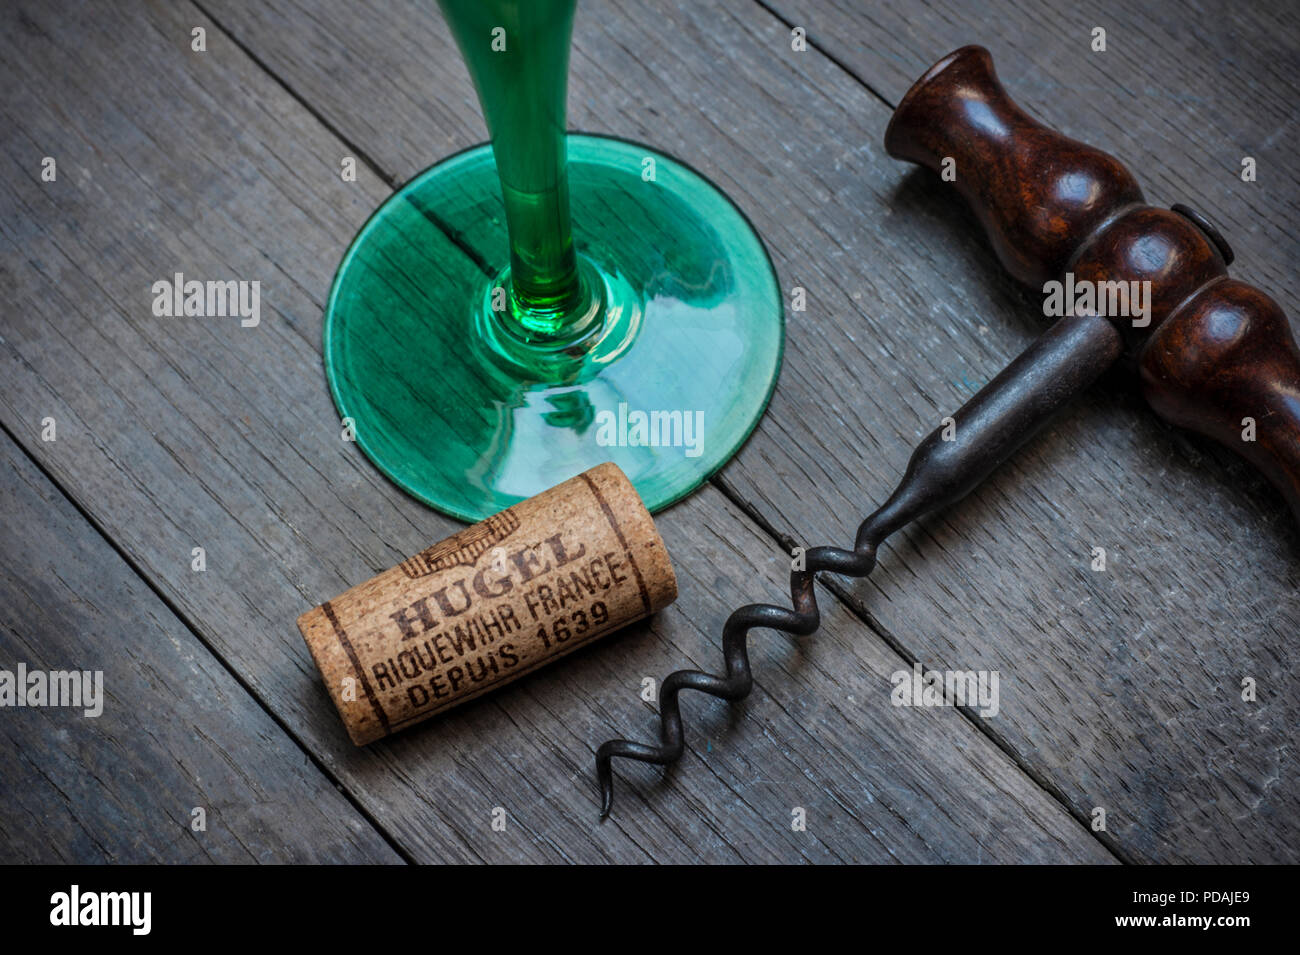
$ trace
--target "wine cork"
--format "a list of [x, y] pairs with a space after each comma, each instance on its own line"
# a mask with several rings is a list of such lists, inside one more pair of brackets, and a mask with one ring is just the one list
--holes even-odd
[[617, 466], [607, 462], [488, 518], [304, 614], [296, 621], [353, 743], [363, 745], [421, 721], [511, 681], [617, 629], [656, 612], [676, 599], [676, 578], [655, 525], [631, 483]]

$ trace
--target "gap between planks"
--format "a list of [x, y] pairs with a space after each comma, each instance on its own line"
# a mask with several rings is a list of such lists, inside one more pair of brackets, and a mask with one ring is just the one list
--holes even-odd
[[190, 633], [212, 658], [286, 736], [308, 761], [341, 795], [348, 803], [372, 828], [381, 839], [407, 864], [415, 864], [415, 859], [353, 794], [338, 777], [303, 741], [298, 733], [265, 701], [236, 669], [213, 647], [183, 610], [157, 585], [132, 556], [120, 546], [101, 524], [18, 438], [6, 423], [0, 420], [0, 430], [17, 450], [68, 503], [143, 584]]
[[[191, 4], [225, 37], [365, 165], [378, 178], [395, 191], [403, 184], [400, 176], [387, 170], [365, 149], [345, 133], [207, 8], [201, 0], [191, 0]], [[340, 783], [230, 665], [199, 634], [192, 622], [146, 577], [141, 570], [48, 472], [32, 459], [44, 474], [95, 528], [205, 646], [320, 769], [340, 789], [359, 812], [408, 863], [415, 861]], [[1123, 849], [1109, 833], [1094, 831], [1086, 815], [1072, 806], [1065, 793], [1033, 768], [998, 734], [966, 706], [955, 707], [964, 719], [1012, 762], [1032, 782], [1120, 862], [1132, 865], [1138, 861]], [[920, 660], [834, 580], [818, 574], [818, 581], [852, 616], [910, 666]], [[773, 542], [787, 553], [795, 542], [776, 528], [719, 473], [708, 480]], [[807, 45], [892, 111], [894, 104], [846, 64], [809, 36]], [[438, 222], [434, 223], [451, 243], [477, 261], [477, 251], [465, 247], [459, 237]], [[753, 0], [756, 6], [789, 29], [793, 24], [762, 0]]]

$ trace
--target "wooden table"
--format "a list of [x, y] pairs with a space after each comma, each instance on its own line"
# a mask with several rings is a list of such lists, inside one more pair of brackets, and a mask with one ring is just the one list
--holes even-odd
[[[0, 9], [0, 289], [1, 668], [104, 670], [106, 701], [99, 719], [58, 708], [0, 710], [0, 861], [688, 861], [1045, 862], [1300, 861], [1297, 635], [1300, 631], [1300, 537], [1278, 494], [1236, 457], [1160, 422], [1117, 371], [961, 505], [893, 538], [869, 581], [824, 580], [824, 628], [807, 640], [756, 634], [754, 695], [738, 705], [687, 695], [688, 754], [670, 772], [623, 762], [616, 815], [597, 825], [593, 748], [609, 735], [651, 736], [658, 725], [640, 682], [683, 666], [718, 667], [720, 624], [738, 603], [785, 600], [791, 546], [849, 542], [858, 520], [891, 489], [915, 442], [1042, 330], [1038, 298], [1003, 274], [973, 222], [929, 177], [885, 157], [880, 143], [892, 105], [933, 60], [968, 41], [988, 45], [1013, 96], [1047, 123], [1123, 158], [1157, 204], [1189, 201], [1215, 220], [1238, 252], [1234, 270], [1298, 315], [1300, 14], [1293, 3], [1125, 3], [797, 0], [582, 3], [572, 57], [569, 126], [641, 140], [688, 160], [721, 185], [757, 224], [786, 289], [806, 288], [807, 310], [789, 313], [786, 359], [774, 400], [756, 433], [716, 480], [659, 518], [680, 579], [680, 601], [654, 619], [442, 718], [360, 751], [349, 744], [294, 624], [297, 614], [457, 529], [391, 486], [341, 434], [319, 359], [322, 307], [339, 256], [374, 206], [430, 162], [486, 138], [475, 96], [435, 3], [397, 0], [367, 10], [343, 0], [202, 0], [106, 3], [16, 0]], [[150, 287], [174, 274], [261, 281], [262, 323], [154, 317]], [[1000, 672], [1000, 712], [891, 706], [891, 673], [923, 666]], [[791, 28], [807, 29], [807, 50], [792, 50]], [[358, 160], [355, 182], [339, 175], [345, 156]], [[1106, 548], [1106, 571], [1091, 570], [1094, 547]]]

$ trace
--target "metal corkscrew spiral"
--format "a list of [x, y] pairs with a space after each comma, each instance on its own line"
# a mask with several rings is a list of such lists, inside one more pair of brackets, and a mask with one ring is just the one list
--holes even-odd
[[875, 566], [878, 546], [899, 528], [966, 495], [1033, 434], [1069, 399], [1092, 383], [1122, 352], [1121, 336], [1109, 320], [1089, 315], [1061, 319], [963, 406], [921, 442], [911, 456], [904, 478], [885, 504], [861, 522], [852, 551], [832, 546], [813, 547], [805, 553], [805, 568], [791, 571], [790, 585], [793, 609], [769, 604], [749, 604], [734, 611], [724, 624], [722, 642], [727, 675], [718, 676], [694, 670], [675, 671], [664, 680], [660, 693], [661, 738], [658, 745], [621, 739], [605, 741], [596, 751], [597, 774], [602, 796], [601, 819], [610, 814], [613, 798], [612, 760], [615, 756], [663, 766], [680, 759], [686, 742], [677, 696], [686, 688], [734, 702], [750, 694], [753, 683], [747, 648], [749, 631], [763, 627], [803, 637], [816, 631], [821, 619], [814, 592], [816, 573], [826, 571], [859, 578], [867, 576]]
[[861, 524], [854, 551], [822, 546], [808, 552], [806, 568], [791, 574], [793, 610], [760, 603], [740, 608], [727, 619], [723, 635], [726, 677], [681, 670], [666, 678], [661, 695], [662, 732], [659, 746], [614, 739], [598, 747], [597, 762], [604, 819], [613, 804], [612, 757], [666, 765], [681, 757], [685, 743], [677, 696], [684, 688], [735, 701], [753, 688], [746, 644], [750, 630], [761, 627], [807, 636], [820, 624], [813, 583], [819, 570], [861, 577], [873, 570], [879, 545], [896, 529], [964, 496], [1119, 357], [1127, 340], [1146, 401], [1165, 420], [1208, 436], [1241, 454], [1272, 480], [1300, 520], [1300, 352], [1283, 309], [1264, 292], [1227, 275], [1232, 250], [1205, 217], [1181, 205], [1167, 211], [1147, 204], [1134, 177], [1116, 158], [1045, 127], [1013, 102], [999, 83], [988, 50], [968, 45], [944, 57], [913, 85], [895, 110], [884, 138], [888, 154], [935, 170], [955, 169], [950, 185], [973, 207], [999, 259], [1012, 276], [1034, 288], [1065, 277], [1117, 297], [1120, 288], [1146, 286], [1147, 313], [1130, 323], [1128, 310], [1076, 305], [916, 448], [899, 485], [885, 504]]
[[682, 757], [685, 741], [678, 696], [682, 689], [691, 689], [730, 701], [742, 699], [752, 691], [753, 679], [748, 656], [748, 635], [753, 628], [767, 628], [804, 637], [819, 629], [820, 617], [813, 586], [816, 572], [829, 571], [853, 577], [866, 577], [876, 565], [876, 548], [883, 538], [877, 525], [878, 511], [860, 525], [853, 551], [831, 546], [814, 547], [805, 553], [805, 568], [791, 571], [790, 584], [793, 609], [762, 603], [745, 605], [732, 612], [723, 627], [723, 649], [727, 672], [725, 678], [696, 670], [681, 670], [671, 673], [663, 682], [660, 694], [661, 742], [658, 746], [626, 740], [609, 740], [600, 746], [597, 753], [597, 772], [602, 794], [601, 820], [611, 812], [613, 796], [612, 757], [621, 757], [664, 766]]

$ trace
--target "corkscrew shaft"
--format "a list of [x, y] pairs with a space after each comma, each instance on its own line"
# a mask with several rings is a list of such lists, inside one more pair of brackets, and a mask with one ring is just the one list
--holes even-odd
[[939, 187], [954, 190], [968, 201], [1003, 266], [1017, 279], [1038, 290], [1047, 281], [1069, 278], [1094, 288], [1145, 287], [1150, 314], [1125, 330], [1145, 399], [1163, 419], [1214, 439], [1254, 464], [1278, 487], [1300, 521], [1300, 351], [1283, 308], [1262, 290], [1227, 276], [1233, 254], [1223, 235], [1203, 215], [1181, 203], [1169, 211], [1148, 205], [1133, 173], [1116, 158], [1043, 125], [1014, 102], [998, 79], [988, 50], [967, 45], [940, 60], [902, 97], [883, 138], [888, 155], [937, 171], [955, 170], [955, 176], [941, 175]]
[[746, 647], [750, 630], [762, 627], [804, 637], [816, 630], [821, 620], [814, 589], [815, 574], [823, 571], [864, 578], [875, 567], [878, 546], [899, 528], [965, 496], [1045, 424], [1068, 400], [1091, 384], [1122, 354], [1122, 337], [1109, 319], [1089, 315], [1061, 318], [948, 419], [925, 438], [913, 452], [903, 478], [886, 503], [860, 524], [852, 551], [827, 545], [807, 551], [803, 568], [791, 572], [792, 609], [768, 604], [750, 604], [734, 611], [723, 626], [724, 677], [693, 670], [675, 671], [664, 680], [659, 693], [661, 732], [658, 745], [619, 739], [602, 743], [595, 756], [602, 797], [601, 819], [611, 812], [613, 796], [612, 758], [620, 757], [663, 766], [678, 760], [684, 751], [685, 741], [678, 696], [686, 688], [735, 702], [748, 695], [754, 685]]

